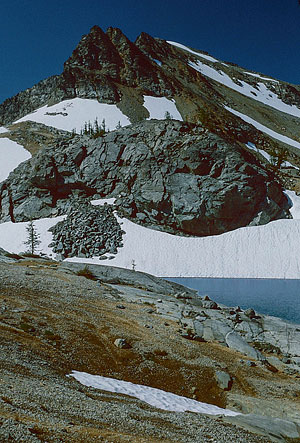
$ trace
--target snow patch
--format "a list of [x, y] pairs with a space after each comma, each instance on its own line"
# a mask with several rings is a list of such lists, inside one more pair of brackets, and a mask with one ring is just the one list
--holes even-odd
[[257, 78], [268, 81], [271, 81], [275, 83], [279, 83], [279, 81], [272, 79], [272, 78], [260, 76], [259, 74], [255, 74], [250, 72], [245, 71], [244, 73]]
[[[123, 247], [118, 249], [118, 254], [110, 260], [105, 261], [95, 257], [89, 259], [75, 257], [66, 260], [73, 262], [107, 265], [132, 269], [132, 259], [137, 264], [137, 270], [163, 277], [192, 277], [249, 278], [277, 278], [300, 279], [300, 273], [300, 198], [292, 191], [285, 192], [293, 204], [291, 210], [294, 220], [278, 220], [263, 226], [241, 228], [221, 235], [201, 238], [187, 237], [182, 237], [143, 227], [123, 218], [116, 217], [126, 233], [123, 237]], [[24, 251], [24, 242], [26, 238], [26, 223], [17, 223], [7, 222], [0, 225], [0, 246], [10, 252], [19, 252]], [[40, 251], [49, 255], [53, 252], [48, 246], [52, 240], [52, 234], [47, 230], [65, 217], [42, 219], [33, 221], [42, 240]], [[114, 203], [114, 199], [101, 199], [93, 201], [94, 204]]]
[[291, 209], [290, 210], [291, 216], [292, 214], [293, 219], [300, 219], [300, 196], [296, 195], [297, 194], [293, 191], [287, 190], [285, 191], [284, 191], [287, 196], [292, 203], [293, 205]]
[[[23, 241], [26, 241], [28, 236], [26, 229], [26, 226], [28, 226], [28, 222], [12, 223], [14, 222], [8, 222], [0, 224], [0, 247], [11, 253], [17, 253], [24, 252], [26, 248]], [[45, 254], [50, 257], [54, 255], [53, 250], [47, 246], [52, 242], [52, 233], [48, 231], [48, 229], [64, 219], [64, 216], [58, 216], [60, 217], [49, 218], [45, 218], [37, 220], [33, 220], [34, 225], [38, 234], [40, 235], [40, 239], [41, 243], [37, 249], [37, 252], [41, 252]]]
[[[75, 257], [66, 260], [75, 262], [115, 266], [132, 269], [132, 259], [136, 262], [138, 271], [146, 272], [161, 277], [207, 277], [240, 278], [300, 278], [300, 257], [299, 253], [300, 225], [300, 220], [278, 220], [262, 226], [241, 228], [221, 235], [201, 238], [189, 237], [184, 237], [150, 229], [136, 224], [124, 218], [116, 216], [126, 234], [123, 235], [123, 247], [118, 249], [118, 254], [109, 261], [100, 261], [98, 257], [88, 259]], [[292, 194], [288, 194], [294, 205], [299, 205]]]
[[142, 385], [97, 375], [92, 375], [84, 372], [72, 371], [72, 373], [66, 376], [74, 378], [83, 385], [110, 392], [131, 396], [143, 401], [152, 406], [167, 411], [182, 412], [189, 411], [204, 414], [234, 416], [239, 415], [239, 413], [213, 405], [201, 402], [158, 389]]
[[199, 61], [195, 63], [190, 61], [188, 64], [194, 69], [206, 76], [246, 96], [280, 111], [300, 118], [300, 109], [294, 105], [289, 105], [285, 103], [263, 83], [257, 83], [256, 88], [243, 81], [239, 80], [235, 83], [232, 78], [222, 71], [218, 70], [218, 71], [211, 67]]
[[266, 152], [265, 151], [258, 148], [252, 143], [248, 142], [246, 145], [249, 149], [253, 150], [260, 154], [265, 158], [266, 158], [268, 162], [271, 162], [271, 156]]
[[102, 199], [92, 200], [90, 203], [94, 206], [103, 206], [105, 204], [113, 205], [114, 204], [116, 199], [114, 198], [109, 198], [107, 199]]
[[100, 103], [96, 100], [90, 99], [75, 98], [71, 100], [65, 100], [53, 106], [44, 106], [14, 122], [16, 123], [23, 122], [28, 120], [40, 123], [60, 129], [68, 131], [75, 129], [78, 134], [84, 126], [85, 122], [91, 121], [92, 125], [97, 117], [100, 126], [103, 119], [105, 119], [106, 127], [111, 130], [115, 129], [120, 121], [120, 126], [126, 126], [130, 124], [129, 118], [123, 114], [119, 108], [113, 104], [108, 104]]
[[208, 55], [204, 54], [203, 53], [194, 51], [187, 47], [179, 43], [178, 43], [171, 41], [167, 41], [167, 43], [173, 46], [175, 46], [188, 52], [194, 55], [199, 56], [205, 59], [214, 63], [217, 62], [219, 62], [220, 61]]
[[162, 62], [160, 60], [154, 59], [153, 60], [157, 65], [162, 66]]
[[263, 132], [280, 141], [285, 143], [298, 149], [300, 149], [300, 143], [288, 137], [274, 131], [258, 122], [250, 117], [235, 110], [227, 106], [224, 106], [226, 110], [241, 118], [241, 119], [257, 128], [259, 130]]
[[13, 170], [21, 163], [31, 158], [31, 154], [22, 146], [16, 142], [11, 140], [7, 138], [0, 138], [0, 182], [6, 179]]
[[9, 130], [7, 128], [3, 127], [0, 126], [0, 134], [3, 133], [9, 132]]
[[157, 119], [161, 120], [165, 119], [166, 112], [170, 113], [172, 119], [183, 121], [181, 115], [177, 109], [174, 98], [171, 100], [163, 97], [144, 96], [144, 106], [148, 111], [150, 115], [148, 119]]

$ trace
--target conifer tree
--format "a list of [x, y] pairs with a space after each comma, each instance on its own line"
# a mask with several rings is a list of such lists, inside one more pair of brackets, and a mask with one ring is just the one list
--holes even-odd
[[32, 220], [30, 220], [30, 221], [26, 227], [27, 234], [27, 238], [24, 242], [24, 243], [28, 248], [28, 252], [34, 255], [36, 251], [41, 242], [40, 240], [40, 236], [37, 231]]

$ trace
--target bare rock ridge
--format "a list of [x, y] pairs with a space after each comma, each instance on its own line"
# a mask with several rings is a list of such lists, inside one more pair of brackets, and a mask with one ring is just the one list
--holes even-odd
[[94, 98], [103, 103], [117, 103], [121, 101], [122, 95], [121, 91], [122, 87], [139, 88], [141, 92], [157, 96], [174, 94], [175, 90], [172, 83], [156, 63], [143, 52], [133, 43], [117, 28], [108, 28], [107, 33], [103, 32], [98, 26], [94, 26], [88, 35], [83, 36], [70, 58], [64, 64], [63, 74], [51, 77], [7, 100], [0, 107], [0, 124], [7, 124], [43, 105], [54, 103], [67, 99], [78, 97], [85, 98]]
[[1, 221], [20, 221], [66, 213], [70, 205], [70, 197], [75, 195], [83, 198], [102, 197], [116, 197], [115, 205], [121, 215], [141, 224], [170, 232], [201, 236], [219, 234], [243, 226], [264, 224], [272, 220], [289, 217], [289, 203], [280, 186], [270, 171], [266, 170], [250, 152], [237, 143], [230, 144], [223, 139], [196, 125], [174, 121], [159, 121], [151, 120], [114, 131], [94, 140], [78, 136], [62, 142], [53, 147], [46, 147], [30, 160], [20, 165], [1, 186], [0, 195]]
[[[143, 32], [133, 44], [118, 28], [110, 28], [105, 32], [95, 25], [88, 34], [83, 36], [78, 45], [64, 65], [63, 73], [55, 75], [5, 101], [0, 107], [0, 125], [7, 125], [42, 106], [55, 104], [63, 100], [77, 97], [95, 99], [102, 103], [116, 104], [130, 119], [132, 123], [145, 119], [150, 115], [143, 105], [143, 96], [148, 95], [173, 99], [184, 120], [197, 123], [201, 122], [212, 131], [221, 135], [230, 131], [232, 127], [240, 128], [241, 120], [225, 109], [224, 105], [247, 113], [251, 117], [277, 131], [284, 126], [285, 135], [296, 138], [299, 131], [297, 119], [283, 113], [257, 101], [255, 92], [262, 85], [286, 104], [300, 106], [300, 86], [255, 75], [251, 75], [243, 69], [231, 63], [223, 63], [215, 58], [213, 62], [202, 57], [205, 53], [198, 51], [192, 54], [161, 39], [154, 38]], [[206, 65], [232, 80], [233, 84], [242, 85], [246, 82], [253, 90], [253, 99], [240, 94], [197, 71], [190, 65], [191, 61], [195, 63], [204, 61]], [[267, 150], [274, 148], [268, 137], [252, 127], [253, 132], [260, 133], [260, 144], [266, 144]], [[300, 163], [298, 150], [291, 149], [289, 156]], [[273, 143], [280, 148], [285, 147], [281, 142], [273, 139]]]

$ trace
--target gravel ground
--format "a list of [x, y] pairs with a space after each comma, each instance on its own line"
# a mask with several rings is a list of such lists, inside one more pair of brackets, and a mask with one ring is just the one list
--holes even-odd
[[[267, 437], [256, 435], [232, 424], [225, 423], [221, 417], [213, 417], [192, 413], [177, 413], [158, 410], [142, 402], [124, 395], [112, 394], [83, 386], [66, 375], [73, 369], [117, 378], [148, 385], [191, 397], [191, 386], [199, 386], [198, 400], [226, 406], [226, 395], [211, 383], [213, 366], [218, 368], [235, 364], [233, 355], [216, 344], [204, 344], [199, 349], [199, 344], [185, 340], [176, 331], [178, 326], [170, 321], [166, 327], [163, 317], [149, 314], [150, 307], [144, 303], [128, 303], [121, 299], [125, 309], [119, 309], [120, 295], [117, 290], [108, 285], [95, 282], [60, 269], [52, 262], [28, 261], [21, 264], [0, 264], [0, 442], [185, 442], [265, 442], [272, 441]], [[133, 346], [130, 350], [120, 350], [113, 345], [114, 339], [125, 334]], [[241, 381], [236, 383], [236, 392], [245, 395], [249, 388], [243, 388]], [[273, 375], [256, 368], [267, 383]], [[144, 328], [147, 322], [151, 322], [152, 328]]]

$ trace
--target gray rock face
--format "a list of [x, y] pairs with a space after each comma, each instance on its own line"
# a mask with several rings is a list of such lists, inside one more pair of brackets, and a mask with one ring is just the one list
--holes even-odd
[[272, 439], [271, 441], [285, 442], [289, 439], [297, 439], [294, 441], [299, 441], [300, 433], [300, 429], [298, 425], [294, 422], [277, 418], [265, 417], [253, 414], [242, 414], [235, 417], [226, 417], [225, 421], [236, 424], [240, 425], [246, 429], [263, 433], [267, 432]]
[[248, 344], [246, 340], [237, 333], [234, 330], [226, 335], [225, 340], [228, 347], [242, 353], [242, 354], [246, 355], [251, 358], [259, 360], [264, 360], [264, 359], [261, 353]]
[[254, 156], [238, 144], [230, 143], [198, 126], [176, 121], [159, 121], [151, 120], [112, 132], [95, 140], [90, 140], [86, 137], [76, 137], [68, 142], [64, 141], [55, 147], [55, 158], [52, 148], [45, 148], [34, 157], [17, 168], [2, 185], [0, 192], [1, 204], [1, 220], [21, 221], [66, 212], [70, 205], [69, 199], [73, 194], [88, 197], [95, 195], [116, 197], [116, 207], [121, 214], [137, 223], [175, 233], [198, 236], [220, 234], [243, 226], [263, 224], [276, 219], [289, 217], [289, 203], [279, 184], [274, 180], [274, 176], [262, 166]]

